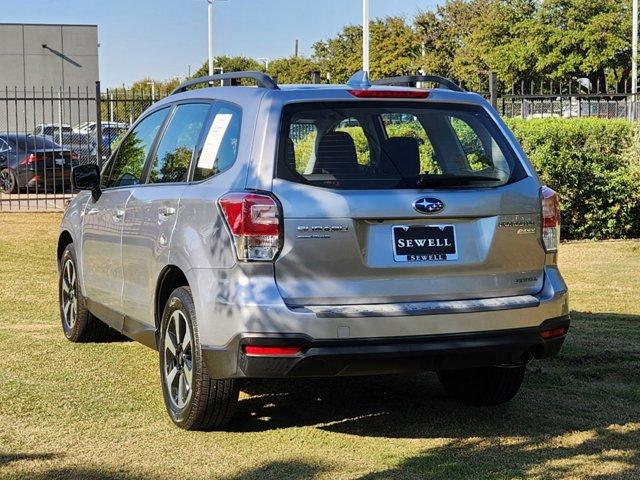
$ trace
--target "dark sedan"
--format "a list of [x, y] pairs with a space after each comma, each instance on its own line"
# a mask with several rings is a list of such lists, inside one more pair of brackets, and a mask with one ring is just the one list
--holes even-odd
[[35, 192], [40, 191], [49, 191], [62, 192], [71, 190], [70, 171], [77, 163], [77, 155], [70, 150], [64, 148], [43, 136], [8, 133], [0, 133], [0, 193], [17, 193], [24, 190]]

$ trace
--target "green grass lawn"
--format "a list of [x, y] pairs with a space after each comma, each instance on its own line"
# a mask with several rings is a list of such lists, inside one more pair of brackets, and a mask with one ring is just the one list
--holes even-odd
[[227, 431], [206, 433], [183, 432], [174, 427], [165, 412], [160, 389], [156, 353], [134, 342], [76, 345], [65, 341], [59, 324], [54, 249], [60, 216], [48, 214], [0, 214], [0, 477], [37, 479], [105, 478], [109, 479], [200, 478], [245, 479], [322, 478], [518, 479], [522, 478], [595, 479], [640, 478], [640, 241], [563, 244], [561, 251], [562, 269], [571, 288], [573, 327], [563, 353], [556, 359], [530, 364], [522, 392], [508, 405], [495, 408], [469, 408], [445, 398], [433, 374], [250, 384], [243, 393], [235, 423]]

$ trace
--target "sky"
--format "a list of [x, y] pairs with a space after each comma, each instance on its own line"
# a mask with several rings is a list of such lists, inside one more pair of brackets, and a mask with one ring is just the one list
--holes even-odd
[[[98, 25], [100, 65], [100, 79], [105, 87], [126, 85], [145, 77], [164, 79], [186, 74], [199, 68], [207, 58], [207, 0], [0, 0], [0, 22], [13, 23], [77, 23]], [[347, 24], [361, 24], [362, 0], [226, 0], [214, 2], [214, 55], [243, 55], [255, 58], [275, 58], [292, 55], [295, 38], [299, 40], [301, 55], [309, 55], [315, 42], [332, 36]], [[371, 0], [371, 17], [395, 15], [411, 18], [421, 11], [432, 9], [443, 0]]]

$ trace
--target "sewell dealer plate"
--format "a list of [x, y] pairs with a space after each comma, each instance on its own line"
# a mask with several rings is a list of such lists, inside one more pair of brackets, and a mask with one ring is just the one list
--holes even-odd
[[455, 227], [452, 225], [398, 225], [392, 227], [393, 235], [394, 260], [398, 262], [419, 262], [450, 261], [459, 259], [456, 247], [456, 242]]

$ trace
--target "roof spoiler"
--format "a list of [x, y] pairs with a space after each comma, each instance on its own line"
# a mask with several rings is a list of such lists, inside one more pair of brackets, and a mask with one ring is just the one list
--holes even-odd
[[372, 85], [402, 86], [415, 87], [418, 82], [432, 82], [438, 84], [439, 87], [459, 92], [465, 92], [462, 88], [453, 81], [445, 77], [434, 75], [412, 75], [408, 76], [388, 77], [374, 81]]

